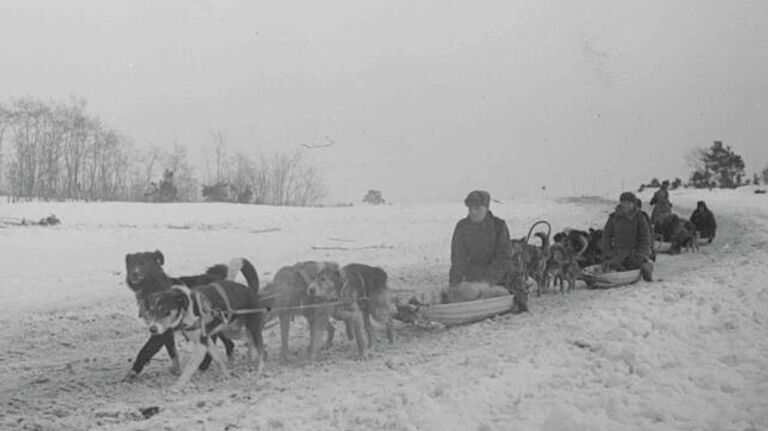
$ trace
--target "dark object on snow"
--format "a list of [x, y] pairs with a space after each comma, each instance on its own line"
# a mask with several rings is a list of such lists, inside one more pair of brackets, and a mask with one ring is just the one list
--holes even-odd
[[[659, 235], [662, 241], [671, 243], [671, 250], [672, 254], [679, 254], [683, 248], [692, 247], [692, 244], [697, 241], [696, 236], [697, 229], [694, 223], [679, 216], [676, 214], [672, 213], [659, 220], [654, 228], [654, 232]], [[712, 227], [711, 237], [714, 237], [714, 230], [715, 226]], [[704, 237], [703, 232], [699, 230], [699, 236]]]
[[152, 407], [141, 408], [139, 409], [141, 414], [147, 419], [157, 414], [160, 410], [158, 406], [150, 406]]
[[710, 241], [715, 238], [717, 225], [713, 212], [709, 209], [704, 201], [699, 201], [697, 204], [697, 208], [691, 215], [690, 220], [693, 224], [695, 228], [699, 233], [701, 238], [709, 239]]
[[0, 224], [12, 225], [17, 226], [32, 226], [36, 225], [45, 226], [51, 226], [60, 224], [62, 222], [54, 215], [52, 214], [49, 216], [41, 219], [37, 222], [24, 218], [19, 219], [13, 218], [6, 218], [0, 219]]
[[47, 217], [42, 219], [38, 222], [39, 225], [46, 226], [51, 226], [60, 224], [62, 222], [53, 214], [52, 214]]
[[764, 189], [757, 189], [753, 192], [756, 194], [766, 194], [766, 190]]

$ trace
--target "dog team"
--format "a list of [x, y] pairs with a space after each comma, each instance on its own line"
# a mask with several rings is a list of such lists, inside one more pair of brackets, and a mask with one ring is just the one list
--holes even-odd
[[[319, 350], [330, 348], [336, 331], [331, 319], [344, 322], [347, 337], [356, 342], [358, 356], [362, 359], [375, 340], [371, 318], [384, 325], [389, 343], [394, 342], [392, 300], [385, 270], [356, 262], [341, 267], [335, 262], [307, 261], [280, 268], [271, 282], [262, 287], [255, 267], [247, 259], [239, 258], [210, 267], [204, 274], [176, 278], [168, 276], [163, 269], [165, 258], [161, 251], [126, 254], [126, 283], [135, 294], [141, 318], [146, 324], [151, 335], [139, 352], [124, 380], [133, 380], [164, 346], [171, 360], [171, 372], [180, 375], [174, 387], [186, 385], [197, 370], [206, 370], [213, 360], [227, 374], [226, 359], [214, 345], [220, 340], [229, 359], [233, 356], [235, 339], [245, 339], [249, 364], [255, 362], [256, 376], [260, 375], [266, 355], [262, 333], [266, 324], [276, 320], [280, 327], [281, 342], [280, 357], [283, 362], [288, 358], [290, 325], [296, 315], [305, 317], [309, 326], [308, 360], [314, 360]], [[584, 266], [599, 264], [614, 270], [640, 269], [644, 279], [651, 282], [655, 258], [652, 241], [657, 238], [673, 242], [673, 252], [697, 243], [698, 237], [714, 239], [716, 225], [712, 212], [701, 201], [689, 222], [672, 213], [665, 181], [650, 203], [655, 205], [652, 218], [642, 211], [639, 200], [630, 192], [621, 193], [618, 205], [602, 230], [581, 231], [570, 229], [555, 234], [550, 246], [550, 232], [536, 232], [542, 244], [537, 246], [527, 243], [537, 224], [550, 225], [544, 221], [537, 222], [523, 239], [511, 239], [505, 221], [490, 212], [490, 193], [474, 190], [464, 199], [469, 213], [456, 224], [451, 243], [451, 262], [448, 287], [441, 290], [431, 302], [460, 302], [513, 293], [517, 312], [528, 311], [528, 296], [532, 289], [538, 295], [553, 282], [562, 291], [572, 289]], [[193, 343], [192, 353], [182, 370], [175, 342], [177, 334]], [[247, 284], [234, 281], [241, 272]]]
[[[163, 269], [165, 258], [161, 251], [126, 254], [126, 282], [136, 296], [140, 316], [146, 324], [151, 336], [139, 352], [125, 380], [133, 380], [158, 351], [165, 347], [172, 362], [171, 372], [180, 375], [175, 387], [186, 385], [196, 370], [206, 370], [214, 360], [227, 373], [226, 360], [214, 344], [220, 339], [228, 357], [232, 358], [235, 339], [244, 339], [248, 348], [248, 363], [255, 362], [257, 377], [261, 372], [266, 355], [262, 333], [265, 324], [275, 319], [279, 321], [281, 336], [281, 360], [287, 360], [290, 323], [295, 315], [303, 315], [307, 320], [310, 331], [308, 358], [314, 359], [319, 349], [330, 347], [336, 332], [330, 318], [341, 320], [346, 324], [348, 336], [357, 342], [359, 356], [363, 358], [374, 340], [371, 318], [385, 325], [389, 341], [394, 342], [390, 309], [391, 300], [387, 282], [387, 274], [380, 268], [355, 263], [340, 267], [337, 263], [308, 261], [281, 268], [275, 275], [273, 281], [262, 288], [255, 267], [245, 258], [234, 258], [226, 265], [215, 265], [200, 275], [174, 278], [167, 275]], [[175, 342], [175, 334], [181, 334], [195, 345], [185, 366], [181, 369]], [[248, 284], [233, 281], [240, 272]], [[327, 334], [324, 344], [321, 338]]]

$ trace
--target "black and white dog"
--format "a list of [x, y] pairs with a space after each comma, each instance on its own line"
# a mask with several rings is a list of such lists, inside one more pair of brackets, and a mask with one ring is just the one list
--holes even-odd
[[[159, 250], [152, 252], [141, 252], [126, 255], [126, 283], [135, 294], [139, 310], [139, 317], [146, 321], [147, 300], [151, 294], [169, 289], [174, 285], [183, 285], [191, 287], [229, 278], [234, 278], [240, 269], [237, 260], [233, 260], [231, 267], [221, 264], [210, 267], [205, 274], [175, 278], [168, 277], [163, 270], [164, 256]], [[175, 374], [180, 373], [180, 368], [173, 330], [151, 335], [138, 354], [131, 368], [123, 379], [127, 381], [133, 380], [143, 369], [164, 345], [172, 361], [171, 372]], [[233, 353], [234, 344], [223, 335], [222, 337], [228, 357]], [[201, 371], [207, 369], [212, 358], [207, 355], [200, 367]]]
[[[213, 339], [218, 336], [226, 339], [241, 338], [243, 334], [248, 347], [248, 356], [251, 361], [253, 357], [253, 350], [257, 350], [257, 377], [263, 368], [264, 348], [262, 333], [265, 311], [260, 311], [259, 290], [259, 280], [255, 269], [248, 260], [240, 258], [229, 264], [229, 279], [213, 281], [209, 283], [190, 287], [184, 284], [175, 284], [170, 287], [150, 294], [146, 297], [144, 317], [149, 330], [153, 335], [166, 333], [170, 331], [182, 331], [194, 345], [193, 351], [175, 386], [177, 389], [186, 384], [208, 355], [219, 364], [226, 375], [227, 371], [224, 359], [212, 345]], [[238, 271], [235, 267], [242, 271], [248, 283], [247, 286], [231, 280]]]

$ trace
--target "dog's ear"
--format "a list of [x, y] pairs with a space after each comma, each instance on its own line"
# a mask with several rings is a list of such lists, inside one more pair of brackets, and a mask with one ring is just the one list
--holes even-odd
[[164, 264], [164, 256], [162, 252], [158, 250], [156, 250], [153, 252], [153, 256], [160, 266], [163, 266]]
[[188, 296], [181, 291], [176, 291], [175, 303], [178, 309], [185, 310], [189, 305], [189, 300]]

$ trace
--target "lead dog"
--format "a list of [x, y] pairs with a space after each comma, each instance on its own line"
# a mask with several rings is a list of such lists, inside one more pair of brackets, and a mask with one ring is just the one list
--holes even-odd
[[[240, 269], [237, 259], [232, 261], [232, 267], [221, 264], [210, 267], [205, 274], [174, 278], [167, 276], [162, 267], [164, 263], [164, 254], [158, 250], [152, 252], [142, 252], [125, 255], [126, 269], [126, 284], [135, 294], [139, 311], [139, 317], [146, 321], [146, 300], [150, 295], [170, 288], [174, 285], [183, 285], [190, 287], [225, 279], [229, 276], [233, 278]], [[167, 331], [163, 333], [151, 335], [137, 355], [131, 369], [126, 373], [124, 380], [129, 381], [137, 377], [144, 367], [164, 345], [172, 362], [171, 371], [174, 375], [180, 372], [180, 366], [173, 331]], [[228, 356], [232, 354], [234, 344], [225, 337], [221, 337], [226, 349]], [[201, 370], [207, 369], [211, 360], [211, 356], [207, 356], [201, 365]]]
[[145, 314], [149, 331], [153, 334], [162, 334], [168, 331], [182, 331], [194, 344], [193, 351], [178, 380], [175, 385], [177, 389], [186, 384], [208, 354], [218, 363], [226, 376], [227, 367], [219, 352], [211, 345], [213, 336], [224, 335], [228, 338], [240, 338], [243, 334], [248, 347], [249, 362], [253, 355], [253, 349], [257, 350], [257, 377], [262, 371], [264, 355], [264, 345], [261, 331], [265, 312], [259, 311], [261, 306], [259, 298], [259, 280], [255, 269], [247, 259], [239, 259], [240, 265], [248, 283], [248, 286], [229, 280], [220, 280], [190, 288], [182, 284], [177, 284], [168, 289], [153, 293], [147, 297]]
[[568, 282], [567, 289], [569, 291], [575, 288], [575, 281], [580, 272], [578, 261], [581, 256], [587, 249], [589, 245], [587, 237], [579, 233], [573, 234], [569, 233], [564, 237], [557, 237], [561, 234], [554, 235], [556, 243], [550, 247], [550, 258], [547, 263], [547, 270], [552, 277], [554, 286], [557, 287], [558, 281], [560, 285], [560, 293], [564, 293], [565, 287], [565, 282]]
[[326, 267], [318, 275], [317, 280], [309, 285], [307, 291], [309, 296], [317, 298], [323, 301], [342, 301], [346, 303], [333, 307], [333, 317], [339, 320], [343, 320], [352, 331], [358, 347], [358, 354], [361, 359], [365, 357], [366, 344], [362, 331], [364, 326], [368, 337], [367, 348], [371, 347], [375, 339], [371, 322], [371, 318], [385, 325], [387, 337], [390, 343], [394, 343], [393, 326], [391, 315], [391, 292], [387, 286], [387, 274], [383, 269], [353, 262], [340, 269], [336, 267]]
[[512, 255], [515, 262], [521, 261], [525, 269], [525, 275], [534, 279], [537, 285], [536, 290], [537, 296], [541, 296], [541, 289], [548, 285], [548, 274], [546, 270], [549, 257], [549, 236], [542, 232], [538, 232], [534, 235], [541, 240], [541, 246], [539, 247], [527, 243], [525, 237], [511, 240]]
[[696, 232], [695, 227], [690, 221], [686, 220], [674, 213], [670, 213], [657, 221], [654, 231], [662, 235], [663, 240], [672, 243], [671, 253], [676, 254], [681, 252], [683, 248], [693, 251], [698, 250], [698, 242], [696, 238]]
[[[329, 319], [333, 306], [324, 306], [309, 296], [306, 289], [317, 279], [319, 273], [323, 271], [338, 271], [338, 264], [331, 262], [305, 261], [281, 268], [275, 275], [273, 281], [263, 288], [263, 306], [276, 310], [269, 313], [266, 320], [279, 319], [281, 334], [281, 350], [280, 355], [283, 362], [288, 361], [288, 355], [290, 323], [295, 315], [303, 315], [307, 320], [310, 332], [310, 337], [307, 356], [309, 360], [314, 360], [320, 347], [321, 340], [324, 333], [328, 333], [327, 339], [322, 348], [329, 348], [333, 341], [335, 330]], [[352, 335], [349, 329], [346, 334]]]

